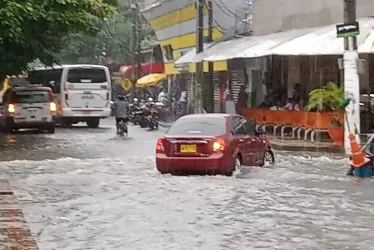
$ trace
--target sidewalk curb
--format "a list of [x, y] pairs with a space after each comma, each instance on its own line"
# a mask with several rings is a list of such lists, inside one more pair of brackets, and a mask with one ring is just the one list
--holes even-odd
[[16, 196], [14, 195], [12, 187], [7, 180], [0, 180], [0, 249], [18, 249], [37, 250], [39, 249], [35, 240], [33, 237], [25, 219], [20, 203]]

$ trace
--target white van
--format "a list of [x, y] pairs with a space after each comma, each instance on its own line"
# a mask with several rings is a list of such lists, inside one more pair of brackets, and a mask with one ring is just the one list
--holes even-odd
[[37, 67], [29, 74], [28, 81], [32, 84], [41, 84], [52, 88], [56, 98], [59, 102], [59, 123], [67, 126], [81, 122], [86, 122], [89, 127], [94, 128], [98, 127], [101, 118], [109, 117], [111, 113], [111, 79], [109, 70], [106, 66], [98, 65], [59, 65], [51, 67]]

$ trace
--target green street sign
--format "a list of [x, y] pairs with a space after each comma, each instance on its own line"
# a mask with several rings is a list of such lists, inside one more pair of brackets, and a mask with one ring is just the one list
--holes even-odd
[[360, 31], [359, 30], [359, 23], [357, 22], [353, 22], [355, 23], [342, 24], [336, 25], [337, 32], [337, 36], [338, 38], [351, 37], [359, 35]]

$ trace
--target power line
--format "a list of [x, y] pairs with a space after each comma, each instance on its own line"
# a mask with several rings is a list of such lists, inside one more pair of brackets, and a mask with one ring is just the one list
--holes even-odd
[[[223, 5], [221, 6], [217, 3], [217, 0], [216, 0], [214, 0], [219, 8], [222, 10], [222, 13], [223, 11], [226, 15], [234, 17], [240, 21], [240, 22], [245, 23], [247, 22], [243, 21], [241, 17], [240, 17], [229, 9], [222, 1], [223, 0], [218, 0], [219, 2]], [[224, 11], [223, 10], [221, 7], [224, 7], [231, 15], [229, 15]]]

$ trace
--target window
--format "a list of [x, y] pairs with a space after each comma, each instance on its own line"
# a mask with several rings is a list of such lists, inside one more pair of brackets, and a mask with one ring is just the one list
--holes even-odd
[[[62, 69], [52, 69], [50, 70], [36, 70], [31, 72], [28, 77], [28, 81], [32, 84], [40, 84], [46, 87], [50, 87], [54, 93], [59, 94], [60, 92], [61, 81], [62, 73]], [[53, 87], [49, 84], [52, 80], [54, 82]]]
[[239, 135], [243, 135], [247, 134], [245, 128], [244, 124], [242, 123], [240, 118], [236, 116], [237, 117], [233, 117], [232, 122], [232, 128], [234, 132], [234, 134]]
[[170, 44], [168, 45], [163, 46], [164, 54], [167, 60], [173, 60], [173, 50], [171, 45]]
[[219, 117], [218, 118], [212, 117], [198, 117], [194, 118], [184, 118], [177, 120], [173, 126], [168, 130], [167, 135], [192, 135], [194, 134], [199, 135], [203, 135], [212, 136], [221, 135], [225, 134], [226, 130], [226, 119]]
[[253, 124], [250, 122], [244, 119], [243, 119], [245, 123], [244, 124], [245, 129], [246, 133], [246, 134], [251, 135], [255, 135], [256, 133], [256, 129], [254, 125], [255, 124]]
[[50, 96], [48, 91], [13, 91], [12, 100], [15, 103], [48, 103], [50, 99]]
[[69, 69], [68, 72], [67, 82], [74, 83], [103, 83], [107, 82], [107, 80], [106, 73], [104, 69], [93, 68], [87, 69], [89, 68], [72, 68], [74, 69]]

